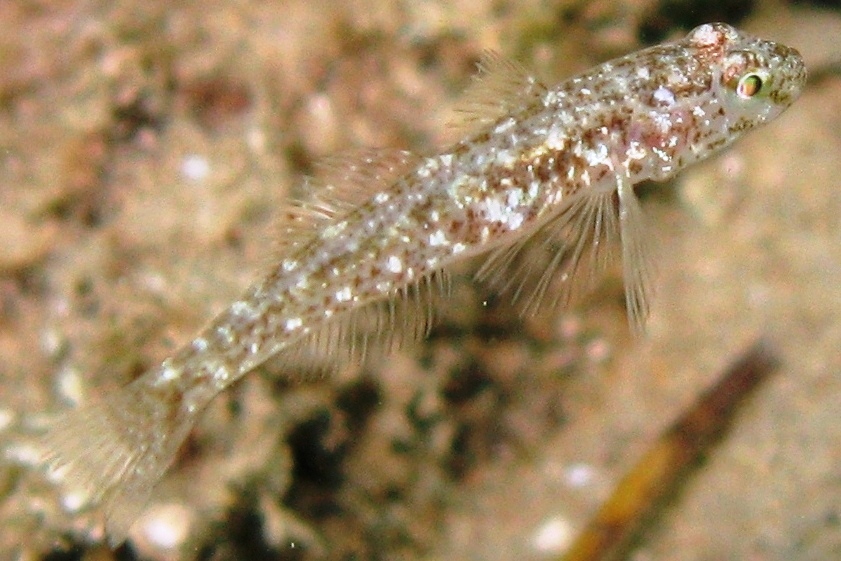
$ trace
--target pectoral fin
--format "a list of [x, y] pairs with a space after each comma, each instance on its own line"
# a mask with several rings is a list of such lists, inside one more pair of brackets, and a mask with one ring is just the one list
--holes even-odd
[[589, 291], [616, 259], [622, 257], [627, 311], [632, 331], [641, 333], [649, 312], [649, 304], [652, 293], [652, 261], [640, 206], [627, 177], [617, 175], [617, 189], [576, 193], [557, 213], [548, 217], [530, 236], [494, 251], [477, 273], [477, 279], [489, 282], [495, 289], [511, 293], [514, 301], [522, 306], [526, 314], [536, 313], [549, 300], [549, 305], [566, 307], [579, 296]]

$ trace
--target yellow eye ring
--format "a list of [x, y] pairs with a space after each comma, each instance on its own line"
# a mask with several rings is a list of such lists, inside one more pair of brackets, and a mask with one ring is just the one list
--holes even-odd
[[743, 99], [749, 99], [759, 94], [763, 86], [763, 80], [761, 76], [755, 73], [749, 73], [740, 78], [736, 87], [736, 94]]

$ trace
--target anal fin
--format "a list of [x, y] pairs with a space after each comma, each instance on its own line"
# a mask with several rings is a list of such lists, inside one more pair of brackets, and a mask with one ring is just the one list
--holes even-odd
[[364, 305], [339, 317], [324, 322], [303, 339], [271, 359], [267, 365], [270, 370], [320, 374], [334, 370], [337, 366], [353, 362], [359, 363], [370, 357], [380, 357], [423, 338], [428, 334], [433, 322], [435, 302], [439, 296], [446, 296], [449, 291], [449, 279], [445, 271], [439, 271], [397, 291], [388, 298]]

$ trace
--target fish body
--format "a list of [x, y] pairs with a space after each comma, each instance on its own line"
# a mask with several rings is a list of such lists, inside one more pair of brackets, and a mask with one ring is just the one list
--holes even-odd
[[[468, 91], [460, 115], [464, 138], [440, 153], [425, 157], [395, 151], [369, 152], [333, 161], [311, 201], [291, 204], [282, 212], [283, 245], [277, 262], [234, 303], [180, 350], [115, 394], [62, 415], [36, 445], [41, 463], [69, 486], [105, 503], [107, 531], [113, 543], [121, 542], [201, 412], [218, 393], [268, 359], [277, 360], [291, 372], [308, 366], [323, 367], [375, 348], [390, 348], [425, 334], [430, 322], [430, 300], [451, 264], [485, 252], [490, 255], [478, 274], [535, 309], [546, 295], [550, 280], [560, 274], [562, 290], [552, 298], [564, 302], [580, 278], [594, 278], [616, 252], [622, 257], [628, 313], [632, 326], [640, 329], [648, 312], [651, 265], [633, 185], [643, 180], [670, 178], [685, 166], [717, 152], [749, 130], [777, 116], [798, 97], [806, 81], [804, 64], [796, 50], [746, 35], [723, 23], [699, 26], [681, 41], [655, 46], [606, 63], [550, 88], [532, 77], [517, 65], [491, 54], [481, 61], [482, 75]], [[525, 243], [539, 236], [565, 248], [547, 263], [535, 288], [525, 289], [532, 271], [514, 266]]]

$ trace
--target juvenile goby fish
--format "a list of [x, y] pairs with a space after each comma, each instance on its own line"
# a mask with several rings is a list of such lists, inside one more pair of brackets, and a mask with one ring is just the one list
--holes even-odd
[[[59, 416], [50, 430], [35, 443], [38, 461], [68, 488], [104, 505], [106, 530], [113, 544], [122, 541], [204, 408], [221, 391], [270, 358], [281, 363], [290, 374], [355, 357], [372, 347], [389, 348], [427, 333], [431, 302], [449, 265], [487, 252], [488, 256], [478, 275], [509, 291], [529, 309], [535, 309], [548, 293], [562, 304], [579, 281], [594, 278], [614, 254], [622, 259], [627, 311], [633, 328], [642, 327], [649, 310], [651, 265], [633, 185], [643, 180], [667, 180], [687, 165], [713, 155], [750, 130], [776, 117], [800, 96], [806, 77], [803, 61], [795, 49], [747, 35], [726, 24], [701, 25], [679, 41], [641, 50], [549, 87], [499, 56], [486, 55], [480, 64], [480, 75], [468, 91], [461, 112], [463, 139], [431, 157], [385, 150], [332, 161], [327, 176], [309, 202], [293, 203], [282, 211], [283, 243], [277, 263], [185, 346], [119, 391]], [[515, 262], [526, 244], [537, 237], [563, 248], [538, 273], [536, 286]]]

